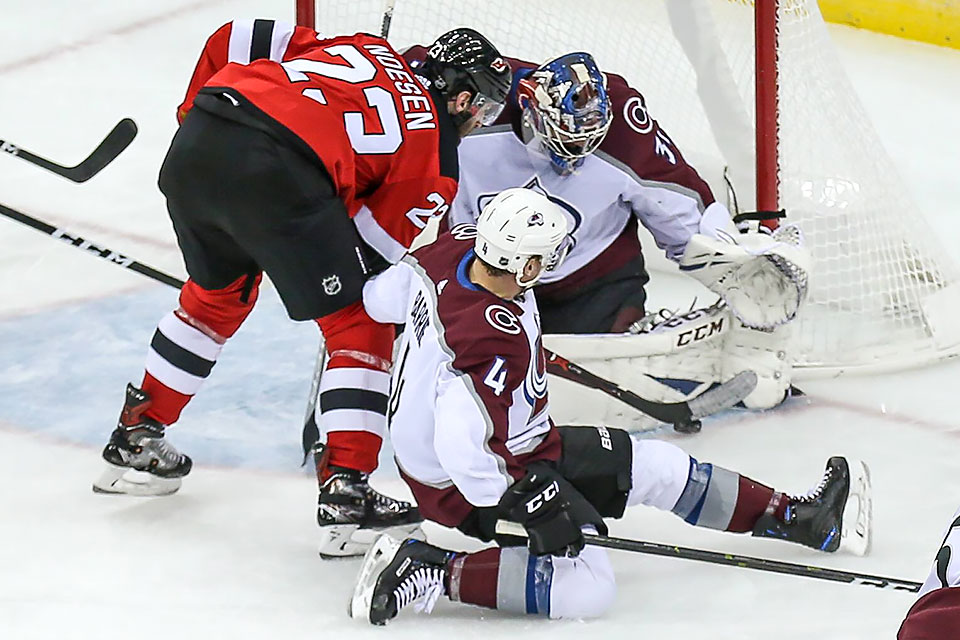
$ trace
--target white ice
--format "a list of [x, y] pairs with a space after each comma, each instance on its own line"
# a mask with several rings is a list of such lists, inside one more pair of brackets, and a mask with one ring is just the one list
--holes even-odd
[[[94, 496], [89, 485], [100, 469], [99, 451], [116, 418], [126, 380], [138, 381], [147, 341], [156, 321], [174, 305], [177, 292], [90, 257], [5, 218], [0, 221], [0, 638], [136, 638], [499, 637], [708, 638], [853, 639], [892, 637], [913, 598], [911, 594], [616, 552], [619, 598], [607, 618], [589, 622], [544, 622], [442, 602], [430, 617], [406, 612], [384, 631], [347, 619], [344, 609], [358, 560], [323, 561], [315, 554], [314, 481], [299, 465], [299, 431], [317, 339], [314, 327], [289, 322], [269, 288], [253, 316], [226, 350], [215, 373], [170, 436], [197, 461], [180, 494], [159, 500]], [[175, 125], [174, 113], [203, 40], [214, 28], [234, 17], [293, 17], [291, 0], [83, 0], [33, 3], [5, 1], [0, 32], [0, 138], [68, 164], [82, 159], [118, 119], [131, 115], [142, 129], [134, 144], [112, 165], [87, 184], [75, 185], [15, 158], [0, 157], [0, 201], [182, 278], [183, 270], [155, 178]], [[960, 501], [960, 439], [956, 403], [960, 366], [956, 361], [902, 374], [806, 382], [807, 398], [768, 414], [735, 414], [707, 423], [701, 435], [679, 441], [693, 454], [793, 492], [815, 484], [829, 454], [864, 457], [874, 470], [876, 536], [870, 557], [828, 556], [774, 542], [693, 529], [667, 514], [635, 509], [611, 528], [618, 535], [919, 580], [924, 578], [946, 522]], [[832, 26], [846, 67], [888, 149], [936, 232], [952, 251], [960, 241], [957, 170], [960, 166], [960, 52]], [[407, 493], [386, 454], [375, 484], [392, 493]], [[431, 527], [431, 540], [461, 548], [471, 545], [457, 533]]]

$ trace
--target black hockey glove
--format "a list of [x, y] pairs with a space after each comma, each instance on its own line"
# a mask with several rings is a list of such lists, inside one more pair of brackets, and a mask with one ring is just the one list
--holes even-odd
[[572, 519], [568, 511], [569, 506], [561, 494], [559, 482], [551, 475], [538, 472], [531, 472], [521, 480], [510, 487], [501, 499], [499, 509], [513, 521], [523, 525], [527, 530], [529, 538], [528, 548], [533, 555], [577, 556], [584, 546], [584, 537], [579, 527]]

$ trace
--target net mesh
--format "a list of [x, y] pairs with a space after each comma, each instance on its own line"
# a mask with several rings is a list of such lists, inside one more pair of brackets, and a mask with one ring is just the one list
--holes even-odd
[[[960, 352], [960, 336], [944, 331], [945, 322], [931, 322], [930, 300], [960, 304], [956, 267], [938, 244], [905, 189], [842, 68], [815, 0], [781, 0], [779, 26], [780, 194], [789, 221], [801, 225], [814, 258], [810, 295], [797, 325], [799, 366], [830, 370], [894, 368], [926, 362]], [[395, 0], [388, 38], [397, 47], [428, 43], [450, 28], [469, 25], [487, 36], [506, 55], [539, 62], [577, 49], [590, 52], [604, 71], [619, 73], [644, 94], [649, 110], [712, 187], [719, 200], [725, 200], [724, 168], [730, 173], [741, 211], [753, 210], [755, 189], [753, 140], [754, 98], [753, 3], [742, 0], [592, 0], [440, 2], [434, 0]], [[331, 35], [359, 31], [380, 34], [386, 2], [382, 0], [317, 0], [317, 31]]]

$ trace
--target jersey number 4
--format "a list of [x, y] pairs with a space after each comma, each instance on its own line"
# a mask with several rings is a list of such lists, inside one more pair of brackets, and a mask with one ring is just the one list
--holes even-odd
[[483, 383], [494, 390], [494, 394], [499, 397], [505, 389], [507, 370], [504, 366], [505, 359], [497, 355], [494, 362], [484, 378]]
[[[359, 154], [392, 154], [402, 145], [403, 138], [399, 117], [392, 96], [388, 90], [379, 86], [370, 86], [362, 90], [369, 106], [375, 110], [382, 133], [367, 133], [363, 112], [345, 112], [343, 116], [344, 125], [354, 151]], [[356, 46], [349, 44], [338, 44], [322, 49], [330, 56], [341, 58], [346, 64], [336, 64], [308, 59], [293, 59], [281, 64], [291, 83], [309, 81], [308, 73], [353, 84], [358, 84], [371, 81], [376, 76], [377, 68]], [[320, 88], [313, 87], [302, 90], [303, 95], [323, 105], [327, 105], [327, 99]]]

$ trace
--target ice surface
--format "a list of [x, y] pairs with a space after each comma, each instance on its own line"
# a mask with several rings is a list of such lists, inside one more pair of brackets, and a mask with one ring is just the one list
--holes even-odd
[[[618, 600], [606, 619], [588, 622], [544, 622], [442, 602], [430, 617], [405, 613], [385, 631], [346, 619], [345, 607], [358, 560], [323, 561], [315, 554], [314, 481], [299, 465], [299, 431], [317, 339], [315, 327], [289, 322], [269, 286], [253, 316], [229, 345], [203, 391], [171, 432], [172, 441], [193, 456], [197, 464], [178, 495], [157, 499], [94, 496], [89, 485], [100, 469], [99, 450], [113, 426], [126, 380], [138, 380], [147, 342], [157, 320], [175, 304], [175, 291], [87, 256], [4, 218], [0, 223], [0, 638], [149, 638], [486, 637], [721, 638], [892, 638], [912, 595], [673, 560], [617, 553]], [[155, 180], [163, 154], [175, 128], [174, 112], [203, 41], [214, 28], [233, 17], [293, 17], [290, 0], [79, 1], [6, 3], [0, 46], [0, 138], [69, 165], [82, 159], [121, 117], [133, 116], [142, 131], [129, 150], [91, 182], [78, 186], [14, 158], [0, 157], [0, 201], [181, 277], [183, 270]], [[960, 423], [956, 418], [960, 362], [892, 375], [807, 382], [808, 396], [764, 414], [733, 413], [706, 423], [700, 436], [676, 440], [693, 454], [790, 491], [803, 491], [818, 480], [826, 457], [835, 453], [863, 457], [873, 467], [876, 535], [873, 554], [866, 558], [827, 556], [774, 542], [693, 529], [667, 514], [636, 508], [611, 528], [618, 535], [921, 580], [960, 497]], [[948, 248], [960, 242], [957, 170], [960, 165], [960, 53], [838, 27], [832, 29], [849, 72], [896, 163]], [[408, 496], [386, 452], [375, 485]], [[472, 545], [456, 533], [434, 526], [430, 538], [461, 549]], [[674, 293], [655, 280], [651, 298], [670, 302]]]

